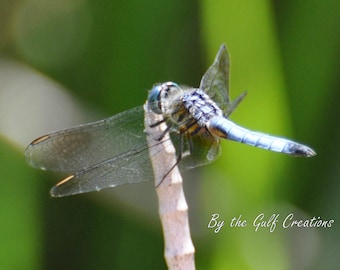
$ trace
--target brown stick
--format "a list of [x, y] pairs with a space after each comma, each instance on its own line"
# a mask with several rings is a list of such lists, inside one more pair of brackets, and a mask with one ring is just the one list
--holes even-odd
[[149, 152], [153, 168], [155, 179], [156, 191], [158, 196], [159, 206], [159, 213], [163, 230], [165, 245], [165, 259], [169, 269], [195, 269], [194, 254], [195, 250], [191, 239], [188, 216], [188, 206], [186, 202], [182, 184], [182, 178], [176, 165], [176, 153], [168, 134], [166, 134], [161, 143], [153, 138], [159, 138], [159, 134], [163, 134], [167, 124], [163, 123], [155, 127], [150, 128], [151, 124], [156, 123], [162, 120], [162, 116], [154, 113], [147, 109], [147, 103], [144, 107], [145, 111], [145, 125], [149, 147]]

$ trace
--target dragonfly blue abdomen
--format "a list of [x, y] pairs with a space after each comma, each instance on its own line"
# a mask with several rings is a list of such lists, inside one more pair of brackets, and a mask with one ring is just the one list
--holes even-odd
[[296, 156], [314, 156], [315, 152], [310, 148], [306, 146], [292, 141], [284, 138], [277, 137], [254, 131], [252, 131], [237, 125], [231, 121], [223, 117], [213, 117], [208, 123], [207, 127], [211, 134], [215, 135], [215, 136], [242, 143], [272, 151], [279, 152]]

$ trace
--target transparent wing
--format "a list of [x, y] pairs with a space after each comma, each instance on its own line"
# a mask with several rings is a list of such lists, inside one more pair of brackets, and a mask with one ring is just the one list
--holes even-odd
[[231, 103], [229, 96], [229, 77], [230, 61], [228, 52], [226, 46], [222, 44], [217, 54], [213, 63], [209, 68], [207, 72], [203, 76], [200, 85], [200, 89], [204, 90], [210, 97], [213, 100], [217, 103], [224, 113], [224, 117], [228, 117], [238, 105], [242, 100], [245, 97], [246, 93], [243, 93], [233, 101]]
[[73, 172], [78, 171], [121, 154], [130, 149], [140, 148], [146, 144], [143, 122], [143, 117], [144, 113], [142, 107], [137, 107], [103, 120], [51, 133], [34, 140], [27, 148], [25, 152], [27, 162], [34, 167], [46, 170], [66, 172]]
[[87, 192], [100, 190], [106, 188], [118, 186], [124, 184], [137, 183], [153, 179], [153, 173], [149, 157], [149, 153], [146, 145], [126, 152], [114, 157], [79, 171], [61, 181], [51, 189], [51, 195], [55, 197], [66, 196]]
[[70, 177], [66, 178], [54, 187], [51, 192], [53, 196], [63, 196], [91, 191], [119, 185], [126, 183], [140, 182], [152, 179], [152, 171], [147, 148], [146, 139], [143, 122], [144, 116], [144, 112], [142, 107], [137, 107], [103, 120], [48, 134], [37, 139], [30, 144], [25, 151], [26, 159], [31, 166], [42, 169], [47, 170], [66, 172], [72, 174]]
[[217, 54], [213, 63], [209, 68], [202, 78], [200, 85], [200, 89], [204, 90], [220, 107], [224, 111], [226, 110], [229, 103], [230, 103], [229, 96], [229, 57], [227, 49], [223, 43], [220, 48]]
[[182, 157], [179, 166], [182, 172], [183, 171], [208, 164], [214, 161], [220, 154], [220, 141], [214, 137], [206, 130], [198, 135], [187, 137], [184, 133], [182, 138], [176, 134], [170, 134], [171, 139], [175, 147], [177, 153], [181, 153]]

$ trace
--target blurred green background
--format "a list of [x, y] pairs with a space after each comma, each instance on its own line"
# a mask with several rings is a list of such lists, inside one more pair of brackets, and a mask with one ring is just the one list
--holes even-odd
[[[231, 97], [234, 98], [247, 89], [248, 95], [231, 117], [239, 124], [255, 130], [287, 137], [312, 146], [319, 155], [309, 159], [290, 157], [227, 141], [223, 141], [223, 155], [213, 164], [184, 175], [186, 194], [189, 206], [197, 269], [339, 269], [340, 230], [338, 225], [340, 208], [340, 151], [339, 108], [340, 2], [335, 0], [241, 1], [156, 1], [32, 0], [1, 0], [0, 5], [0, 264], [1, 269], [167, 269], [163, 257], [163, 241], [160, 223], [157, 214], [157, 201], [152, 183], [125, 186], [111, 190], [59, 199], [49, 198], [49, 189], [61, 176], [32, 169], [27, 166], [23, 154], [26, 145], [33, 139], [49, 131], [106, 117], [144, 103], [148, 91], [155, 82], [172, 81], [197, 87], [203, 74], [212, 62], [220, 45], [226, 42], [231, 56]], [[296, 219], [309, 219], [315, 216], [325, 220], [336, 220], [331, 228], [304, 228], [282, 229], [282, 220], [291, 212]], [[280, 214], [278, 228], [271, 234], [268, 228], [261, 228], [256, 233], [252, 222], [259, 213], [264, 213], [267, 221], [272, 214]], [[213, 213], [219, 213], [226, 224], [217, 235], [207, 225]], [[249, 222], [246, 228], [230, 228], [229, 222], [240, 215]]]

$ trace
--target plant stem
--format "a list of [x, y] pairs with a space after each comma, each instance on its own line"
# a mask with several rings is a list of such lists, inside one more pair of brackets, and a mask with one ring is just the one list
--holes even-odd
[[162, 121], [162, 116], [154, 113], [147, 108], [147, 104], [145, 104], [145, 125], [147, 136], [150, 157], [154, 173], [156, 189], [159, 203], [159, 213], [163, 230], [165, 245], [165, 259], [169, 269], [195, 269], [194, 255], [195, 249], [191, 239], [188, 215], [188, 207], [183, 190], [182, 178], [178, 168], [176, 165], [177, 161], [175, 149], [171, 141], [168, 132], [160, 141], [153, 138], [159, 138], [159, 134], [163, 134], [166, 128], [166, 124], [162, 123], [156, 126], [151, 128], [150, 125]]

